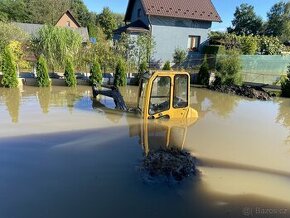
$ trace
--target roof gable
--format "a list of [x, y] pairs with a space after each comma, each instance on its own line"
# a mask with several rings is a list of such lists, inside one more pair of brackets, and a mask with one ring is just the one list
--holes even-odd
[[[144, 8], [146, 15], [171, 17], [198, 20], [208, 21], [221, 22], [221, 19], [214, 6], [210, 0], [153, 0], [140, 0]], [[129, 1], [125, 18], [125, 21], [130, 21], [133, 8], [136, 0], [129, 0]]]
[[68, 10], [64, 13], [63, 14], [56, 23], [56, 26], [59, 22], [65, 15], [69, 17], [71, 21], [75, 23], [75, 24], [78, 28], [82, 26], [78, 23], [78, 22], [74, 17], [70, 11]]

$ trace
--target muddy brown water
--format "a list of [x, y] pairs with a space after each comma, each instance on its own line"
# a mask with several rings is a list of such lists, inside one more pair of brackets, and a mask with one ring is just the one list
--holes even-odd
[[[21, 90], [0, 88], [0, 218], [52, 218], [135, 217], [290, 217], [290, 100], [281, 98], [268, 102], [259, 101], [193, 88], [191, 95], [191, 106], [198, 110], [200, 118], [179, 135], [182, 139], [177, 141], [174, 135], [169, 138], [196, 157], [201, 175], [194, 178], [189, 178], [178, 184], [162, 183], [146, 181], [140, 172], [140, 163], [146, 150], [165, 142], [166, 134], [158, 128], [152, 128], [148, 134], [149, 148], [142, 143], [144, 133], [143, 122], [133, 115], [118, 112], [101, 107], [115, 108], [113, 102], [110, 98], [101, 98], [99, 103], [91, 101], [91, 87], [80, 87], [72, 89], [62, 87], [44, 88], [25, 87]], [[121, 90], [127, 103], [133, 108], [137, 98], [137, 87], [128, 87]]]

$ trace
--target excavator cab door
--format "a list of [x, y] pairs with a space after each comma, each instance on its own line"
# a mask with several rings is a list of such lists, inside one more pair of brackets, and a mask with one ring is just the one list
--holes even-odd
[[190, 84], [189, 75], [184, 72], [161, 71], [159, 72], [157, 71], [148, 81], [145, 99], [144, 110], [144, 116], [148, 119], [157, 119], [186, 118], [190, 109], [189, 104], [189, 92]]

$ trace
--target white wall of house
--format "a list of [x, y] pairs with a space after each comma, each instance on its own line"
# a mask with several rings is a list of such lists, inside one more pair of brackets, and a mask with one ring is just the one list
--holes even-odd
[[210, 32], [211, 26], [211, 22], [199, 21], [195, 21], [187, 19], [170, 18], [153, 16], [150, 19], [152, 26], [152, 35], [156, 43], [155, 52], [153, 56], [153, 61], [160, 61], [164, 63], [166, 61], [172, 61], [174, 52], [177, 47], [184, 50], [188, 50], [188, 40], [189, 36], [200, 36], [200, 45], [199, 50], [193, 52], [189, 52], [193, 57], [195, 53], [199, 54], [204, 45], [207, 44], [208, 39], [208, 35]]

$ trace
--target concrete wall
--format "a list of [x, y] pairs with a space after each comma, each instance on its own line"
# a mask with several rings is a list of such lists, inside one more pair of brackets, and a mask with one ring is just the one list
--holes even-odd
[[[36, 78], [25, 78], [27, 79], [23, 79], [23, 84], [29, 86], [38, 86]], [[52, 86], [67, 86], [64, 79], [51, 79], [51, 82]], [[90, 82], [87, 80], [77, 79], [77, 84], [80, 85], [90, 85]]]
[[57, 23], [56, 26], [63, 27], [68, 27], [68, 23], [69, 21], [70, 25], [69, 27], [74, 28], [76, 28], [77, 30], [78, 27], [76, 23], [66, 14], [64, 14]]
[[208, 36], [210, 32], [211, 26], [211, 22], [199, 21], [195, 21], [187, 19], [169, 18], [164, 17], [152, 16], [150, 19], [152, 26], [152, 35], [156, 43], [155, 52], [153, 56], [153, 61], [160, 61], [164, 63], [166, 60], [173, 61], [173, 54], [176, 48], [181, 48], [179, 49], [187, 50], [188, 44], [188, 37], [193, 35], [196, 36], [200, 36], [200, 47], [199, 51], [195, 52], [190, 52], [190, 56], [194, 57], [196, 53], [199, 54], [203, 46], [207, 44]]
[[[145, 13], [143, 6], [141, 2], [141, 0], [136, 0], [135, 3], [134, 7], [133, 8], [132, 14], [131, 21], [132, 22], [139, 20], [140, 20], [145, 24], [149, 26], [149, 22], [148, 18]], [[141, 9], [141, 15], [142, 16], [138, 17], [138, 10]]]

